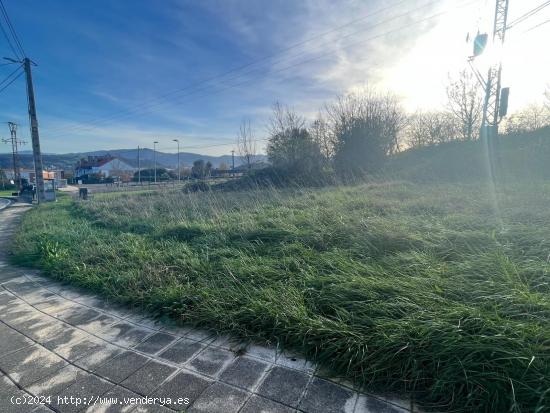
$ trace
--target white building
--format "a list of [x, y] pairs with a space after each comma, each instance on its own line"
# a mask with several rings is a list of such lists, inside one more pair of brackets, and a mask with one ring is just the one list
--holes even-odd
[[88, 175], [99, 175], [105, 178], [119, 178], [124, 179], [132, 176], [137, 169], [116, 157], [108, 156], [90, 156], [86, 159], [82, 159], [77, 165], [75, 169], [75, 178], [82, 177]]

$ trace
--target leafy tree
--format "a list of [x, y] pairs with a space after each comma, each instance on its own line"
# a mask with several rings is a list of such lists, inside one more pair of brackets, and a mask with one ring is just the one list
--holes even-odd
[[377, 171], [385, 161], [387, 156], [399, 151], [399, 139], [400, 133], [405, 124], [406, 116], [398, 100], [394, 95], [377, 93], [369, 88], [362, 92], [339, 97], [335, 103], [326, 107], [330, 119], [335, 140], [334, 157], [334, 167], [341, 175], [349, 178], [360, 175]]
[[305, 127], [305, 120], [287, 107], [284, 107], [277, 102], [274, 106], [273, 114], [269, 124], [270, 136], [267, 147], [267, 155], [274, 168], [282, 174], [287, 175], [304, 177], [309, 174], [318, 174], [322, 168], [322, 157], [320, 147]]
[[[151, 168], [149, 169], [143, 169], [139, 172], [135, 172], [133, 176], [133, 181], [137, 181], [140, 179], [144, 182], [148, 181], [153, 182], [155, 178], [155, 168]], [[157, 181], [166, 181], [177, 178], [177, 174], [164, 168], [157, 168], [156, 173]]]
[[205, 165], [204, 171], [205, 175], [205, 177], [207, 177], [211, 176], [212, 170], [213, 170], [213, 166], [211, 162], [209, 161], [207, 161]]
[[307, 129], [302, 128], [300, 129], [289, 129], [270, 138], [267, 149], [267, 155], [274, 168], [284, 173], [297, 176], [303, 176], [307, 174], [315, 174], [320, 172], [322, 168], [322, 156], [318, 145], [309, 133]]
[[210, 161], [206, 162], [202, 159], [198, 159], [193, 162], [193, 165], [191, 169], [191, 176], [198, 179], [203, 179], [211, 175], [213, 169], [213, 165]]

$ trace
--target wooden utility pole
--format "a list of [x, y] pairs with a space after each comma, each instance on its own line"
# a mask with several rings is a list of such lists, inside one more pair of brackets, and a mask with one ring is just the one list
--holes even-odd
[[34, 92], [31, 69], [31, 60], [26, 57], [23, 60], [23, 64], [26, 76], [28, 104], [28, 109], [32, 141], [33, 155], [35, 173], [37, 202], [39, 203], [43, 202], [45, 197], [44, 192], [43, 166], [41, 152], [37, 118]]
[[140, 186], [141, 184], [141, 167], [140, 152], [140, 148], [138, 145], [137, 152], [138, 170], [138, 182]]
[[173, 139], [174, 142], [177, 142], [177, 160], [178, 178], [178, 184], [181, 180], [181, 176], [180, 163], [180, 144], [179, 139]]

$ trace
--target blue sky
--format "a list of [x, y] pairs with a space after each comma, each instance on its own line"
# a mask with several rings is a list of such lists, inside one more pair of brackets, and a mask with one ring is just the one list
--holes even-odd
[[[391, 90], [401, 96], [408, 109], [441, 107], [443, 100], [445, 78], [464, 63], [466, 52], [463, 46], [466, 31], [481, 21], [475, 15], [491, 15], [486, 0], [400, 0], [340, 0], [215, 1], [149, 0], [119, 1], [3, 0], [27, 53], [37, 64], [34, 74], [43, 151], [57, 153], [142, 146], [151, 147], [154, 140], [158, 140], [160, 149], [172, 152], [175, 148], [172, 139], [179, 138], [186, 151], [213, 154], [230, 153], [239, 124], [245, 116], [252, 120], [259, 140], [265, 136], [265, 125], [272, 104], [278, 100], [293, 107], [311, 119], [334, 96], [369, 85]], [[21, 124], [21, 137], [28, 137], [24, 83], [22, 78], [0, 95], [0, 122], [16, 121]], [[538, 99], [544, 88], [548, 57], [538, 56], [532, 63], [539, 73], [525, 84], [520, 72], [513, 80], [525, 95], [515, 101], [515, 106]], [[520, 8], [510, 11], [516, 14], [538, 5], [537, 1], [525, 0]], [[205, 80], [250, 63], [257, 63], [206, 83]], [[9, 57], [9, 47], [0, 36], [0, 55]], [[0, 70], [2, 78], [14, 69], [3, 66]], [[8, 136], [8, 128], [0, 126], [0, 136]], [[8, 145], [1, 145], [0, 152], [8, 152]], [[535, 39], [547, 32], [540, 31]]]

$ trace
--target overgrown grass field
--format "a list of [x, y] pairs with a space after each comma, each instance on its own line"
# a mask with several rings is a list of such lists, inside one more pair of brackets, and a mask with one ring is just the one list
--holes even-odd
[[14, 245], [14, 260], [42, 268], [55, 277], [92, 289], [121, 302], [142, 306], [159, 315], [169, 315], [183, 322], [212, 327], [248, 338], [271, 341], [306, 354], [332, 370], [372, 389], [410, 391], [426, 405], [445, 411], [536, 412], [550, 411], [550, 185], [509, 185], [494, 192], [480, 184], [465, 185], [386, 183], [316, 189], [183, 194], [164, 192], [100, 196], [84, 203], [66, 198], [54, 205], [44, 205], [27, 213]]

